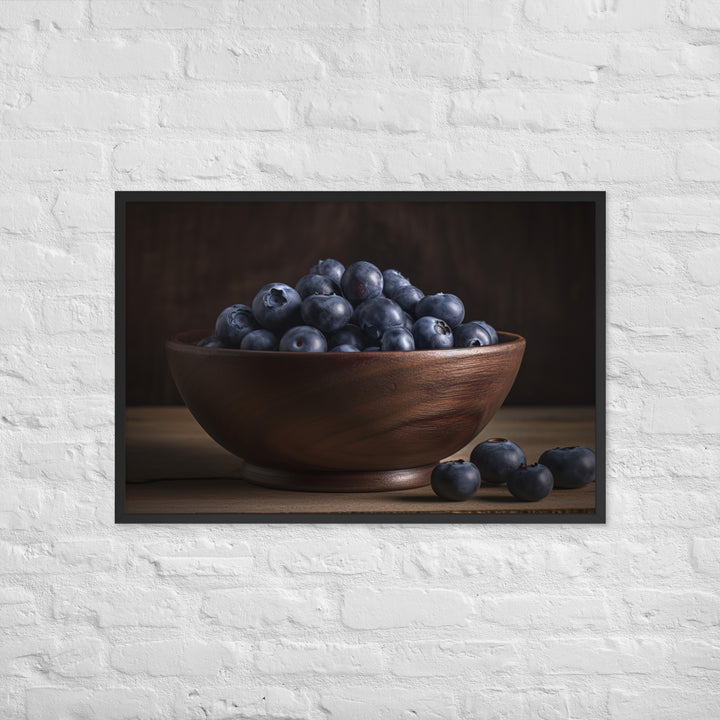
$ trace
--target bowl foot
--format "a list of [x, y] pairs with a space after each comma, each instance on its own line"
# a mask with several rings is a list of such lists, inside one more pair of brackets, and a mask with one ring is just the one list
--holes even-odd
[[347, 472], [341, 471], [295, 471], [257, 466], [246, 463], [242, 475], [253, 484], [269, 487], [288, 490], [326, 492], [375, 492], [401, 490], [429, 485], [434, 465], [396, 470]]

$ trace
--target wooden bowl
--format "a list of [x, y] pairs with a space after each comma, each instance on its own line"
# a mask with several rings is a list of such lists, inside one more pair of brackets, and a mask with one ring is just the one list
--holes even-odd
[[196, 420], [216, 442], [245, 460], [243, 475], [256, 484], [289, 489], [353, 492], [399, 489], [428, 485], [433, 466], [470, 442], [491, 419], [506, 397], [519, 370], [525, 347], [525, 338], [501, 331], [499, 345], [460, 349], [402, 352], [349, 353], [294, 353], [199, 347], [194, 343], [211, 333], [205, 329], [182, 333], [166, 343], [169, 365], [178, 390]]

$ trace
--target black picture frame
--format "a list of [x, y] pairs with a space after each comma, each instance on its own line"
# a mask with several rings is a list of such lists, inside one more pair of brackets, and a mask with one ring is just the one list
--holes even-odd
[[[115, 193], [115, 329], [116, 345], [115, 368], [115, 522], [120, 524], [137, 523], [377, 523], [404, 524], [435, 523], [501, 523], [602, 524], [606, 521], [606, 193], [602, 191], [441, 191], [424, 192], [388, 191], [294, 191], [288, 192], [218, 191], [119, 191]], [[583, 202], [595, 204], [595, 436], [597, 460], [594, 513], [565, 513], [541, 512], [524, 514], [507, 513], [382, 513], [128, 513], [125, 507], [126, 479], [126, 436], [125, 431], [126, 383], [126, 208], [128, 203], [137, 202], [190, 203], [195, 202], [272, 202], [361, 201], [384, 202], [401, 200], [407, 202], [441, 201], [446, 202]]]

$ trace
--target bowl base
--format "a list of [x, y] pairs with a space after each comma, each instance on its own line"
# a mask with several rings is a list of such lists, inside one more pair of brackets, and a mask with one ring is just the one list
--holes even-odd
[[289, 490], [323, 492], [377, 492], [410, 489], [429, 485], [434, 465], [395, 470], [346, 472], [340, 471], [295, 471], [258, 466], [246, 463], [243, 469], [243, 477], [253, 484], [274, 488]]

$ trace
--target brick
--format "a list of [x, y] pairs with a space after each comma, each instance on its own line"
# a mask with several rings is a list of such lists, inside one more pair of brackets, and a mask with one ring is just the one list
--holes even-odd
[[[290, 123], [290, 114], [287, 98], [281, 93], [272, 91], [243, 89], [232, 92], [200, 90], [195, 92], [174, 94], [163, 102], [160, 114], [160, 124], [165, 127], [202, 128], [224, 131], [241, 130], [280, 130], [288, 127]], [[213, 108], [213, 112], [208, 112], [208, 108]]]
[[483, 620], [497, 625], [527, 629], [532, 628], [547, 632], [569, 630], [580, 627], [584, 629], [609, 629], [611, 625], [606, 599], [601, 595], [569, 596], [544, 594], [539, 599], [534, 593], [525, 595], [501, 595], [495, 594], [480, 599], [478, 607], [478, 614]]
[[90, 89], [86, 90], [51, 90], [42, 88], [34, 91], [26, 104], [5, 110], [3, 118], [6, 125], [14, 127], [56, 131], [77, 129], [92, 130], [109, 130], [138, 128], [147, 126], [149, 122], [150, 103], [148, 99], [130, 94], [122, 94], [110, 91]]
[[497, 578], [506, 578], [511, 574], [513, 558], [508, 560], [497, 546], [490, 543], [482, 543], [475, 540], [447, 540], [442, 544], [422, 542], [404, 546], [401, 553], [401, 567], [404, 575], [410, 577], [432, 578], [437, 577], [474, 577], [491, 575]]
[[688, 271], [691, 278], [694, 282], [703, 286], [712, 287], [720, 284], [720, 247], [712, 247], [701, 251], [692, 253], [689, 258], [688, 263]]
[[632, 43], [620, 43], [618, 47], [612, 66], [614, 71], [622, 76], [640, 76], [667, 77], [680, 74], [682, 65], [682, 54], [680, 48], [675, 45], [658, 47]]
[[692, 433], [703, 434], [711, 434], [720, 432], [720, 395], [701, 395], [692, 397], [684, 396], [674, 396], [657, 398], [652, 401], [650, 407], [650, 428], [652, 432], [663, 434]]
[[700, 573], [710, 575], [714, 575], [720, 565], [720, 538], [700, 538], [693, 538], [692, 549], [692, 560], [695, 570]]
[[83, 296], [78, 297], [58, 298], [43, 303], [42, 310], [43, 327], [49, 335], [55, 335], [66, 332], [89, 331], [112, 327], [113, 306], [112, 299]]
[[253, 45], [243, 43], [236, 46], [189, 46], [186, 55], [186, 67], [187, 75], [192, 78], [243, 81], [252, 82], [314, 80], [320, 79], [324, 73], [324, 65], [313, 48], [307, 44], [297, 43]]
[[597, 106], [595, 117], [595, 127], [600, 131], [625, 133], [639, 131], [682, 131], [714, 129], [720, 124], [720, 100], [713, 97], [700, 97], [673, 99], [661, 98], [650, 95], [626, 94], [616, 99], [600, 101]]
[[137, 549], [137, 553], [140, 558], [149, 561], [160, 576], [224, 576], [245, 575], [253, 566], [253, 557], [248, 544], [243, 542], [213, 542], [205, 540], [188, 541], [162, 542], [146, 545]]
[[508, 28], [513, 22], [512, 10], [501, 0], [481, 0], [477, 2], [469, 0], [386, 0], [380, 0], [380, 22], [383, 27], [408, 29], [415, 28], [478, 30], [496, 30]]
[[382, 75], [385, 76], [389, 74], [393, 56], [392, 49], [383, 43], [373, 43], [365, 41], [359, 41], [348, 38], [348, 41], [338, 44], [329, 44], [321, 46], [321, 54], [328, 68], [332, 69], [332, 73], [340, 76], [356, 78]]
[[428, 78], [460, 78], [472, 76], [474, 68], [472, 55], [469, 48], [461, 44], [453, 43], [434, 43], [424, 42], [420, 45], [416, 44], [395, 44], [389, 51], [391, 59], [389, 63], [392, 74], [397, 77]]
[[369, 92], [345, 91], [326, 96], [315, 95], [306, 102], [303, 114], [306, 124], [311, 127], [341, 128], [348, 130], [383, 130], [394, 133], [405, 133], [431, 130], [433, 123], [432, 96], [426, 92], [410, 92], [406, 91], [388, 92]]
[[262, 173], [289, 178], [335, 181], [347, 180], [362, 181], [376, 177], [380, 171], [381, 166], [374, 152], [362, 147], [353, 147], [346, 144], [335, 144], [319, 143], [307, 144], [291, 143], [283, 144], [273, 143], [262, 147], [258, 153], [257, 165]]
[[261, 629], [283, 625], [289, 628], [319, 628], [325, 625], [330, 614], [330, 603], [324, 592], [320, 589], [304, 592], [276, 589], [269, 591], [263, 591], [235, 588], [210, 591], [204, 596], [201, 609], [201, 617], [224, 627]]
[[674, 296], [658, 297], [656, 293], [638, 292], [631, 295], [622, 295], [609, 299], [608, 306], [614, 325], [627, 328], [682, 328], [688, 331], [720, 327], [720, 300], [713, 294], [694, 297], [683, 297], [682, 301]]
[[173, 48], [169, 43], [146, 39], [133, 41], [119, 39], [103, 40], [58, 38], [51, 43], [45, 56], [43, 66], [44, 72], [51, 76], [75, 78], [118, 78], [127, 77], [164, 78], [169, 76], [177, 69]]
[[465, 595], [457, 591], [436, 589], [432, 590], [417, 588], [376, 590], [369, 588], [355, 588], [347, 591], [344, 595], [342, 605], [342, 618], [345, 626], [356, 629], [371, 629], [407, 627], [416, 625], [426, 627], [463, 626], [467, 624], [473, 611], [471, 600]]
[[668, 683], [662, 685], [650, 685], [630, 690], [611, 688], [609, 694], [609, 719], [614, 720], [624, 720], [647, 717], [648, 708], [652, 708], [652, 720], [676, 720], [681, 717], [685, 720], [707, 720], [720, 714], [720, 694], [709, 692], [705, 688], [701, 692], [694, 688], [676, 687]]
[[38, 53], [38, 47], [34, 44], [35, 36], [35, 29], [31, 26], [29, 26], [6, 36], [0, 36], [0, 65], [4, 65], [14, 69], [21, 68], [27, 69], [32, 68], [36, 60]]
[[91, 13], [93, 25], [99, 28], [130, 29], [157, 29], [164, 30], [205, 28], [223, 24], [225, 17], [226, 0], [124, 0], [120, 3], [106, 0], [91, 0]]
[[517, 154], [512, 149], [501, 147], [490, 147], [480, 144], [476, 145], [465, 145], [452, 148], [450, 157], [447, 163], [447, 171], [449, 175], [465, 179], [475, 179], [492, 178], [505, 179], [516, 176], [520, 171], [520, 161]]
[[589, 107], [588, 97], [579, 95], [554, 93], [529, 93], [517, 90], [490, 90], [453, 91], [450, 95], [449, 123], [454, 126], [481, 126], [508, 129], [522, 129], [538, 132], [558, 130], [577, 125], [581, 122]]
[[394, 180], [401, 182], [417, 182], [436, 181], [445, 177], [446, 169], [450, 156], [450, 150], [447, 144], [426, 143], [419, 147], [414, 145], [407, 147], [390, 149], [384, 153], [386, 170]]
[[73, 181], [77, 175], [86, 180], [98, 180], [104, 176], [104, 165], [103, 148], [101, 144], [92, 142], [67, 141], [58, 139], [48, 140], [33, 140], [0, 141], [0, 173], [3, 177], [40, 182]]
[[27, 720], [47, 720], [51, 718], [66, 720], [149, 720], [163, 720], [168, 717], [167, 712], [153, 691], [135, 687], [92, 689], [70, 689], [62, 687], [29, 687], [26, 692]]
[[701, 77], [714, 77], [720, 74], [720, 47], [716, 44], [691, 44], [683, 46], [682, 55], [682, 65], [691, 73]]
[[708, 198], [693, 196], [675, 197], [649, 197], [636, 199], [631, 207], [629, 228], [641, 232], [653, 231], [670, 232], [695, 232], [720, 233], [720, 201], [715, 197]]
[[720, 8], [714, 0], [690, 0], [684, 4], [685, 12], [681, 17], [683, 23], [691, 27], [695, 28], [716, 30], [720, 28]]
[[677, 642], [673, 655], [673, 659], [678, 673], [693, 676], [707, 677], [708, 672], [720, 672], [720, 645], [702, 640], [684, 639]]
[[232, 642], [203, 641], [190, 639], [174, 640], [147, 641], [115, 645], [111, 652], [110, 664], [119, 672], [131, 675], [147, 675], [152, 677], [197, 676], [215, 675], [236, 669], [241, 657], [249, 653], [249, 645]]
[[380, 687], [375, 685], [367, 687], [358, 686], [329, 689], [321, 691], [320, 707], [334, 720], [366, 720], [370, 718], [377, 720], [393, 720], [397, 718], [421, 717], [425, 720], [459, 720], [458, 706], [454, 697], [448, 690], [437, 691], [428, 688]]
[[97, 194], [90, 194], [60, 191], [52, 211], [54, 216], [62, 228], [82, 232], [110, 232], [114, 230], [114, 198], [111, 193]]
[[176, 692], [175, 717], [179, 720], [230, 720], [236, 718], [282, 718], [286, 720], [306, 720], [311, 714], [311, 704], [306, 694], [297, 690], [281, 687], [264, 686], [259, 688], [249, 687], [235, 689], [227, 687], [186, 689]]
[[[461, 718], [483, 718], [483, 720], [515, 720], [526, 717], [533, 717], [533, 711], [527, 713], [523, 713], [523, 701], [528, 692], [522, 692], [517, 689], [510, 693], [506, 688], [498, 689], [484, 688], [478, 689], [473, 686], [473, 691], [465, 694], [463, 700]], [[545, 717], [551, 718], [551, 715], [539, 715]]]
[[7, 30], [18, 29], [26, 25], [35, 25], [42, 30], [50, 30], [54, 28], [63, 30], [68, 29], [82, 28], [86, 25], [85, 16], [85, 7], [74, 0], [23, 0], [19, 2], [5, 2], [0, 4], [0, 29]]
[[0, 589], [0, 627], [12, 627], [28, 625], [32, 625], [37, 622], [36, 613], [36, 601], [33, 593], [20, 587], [7, 586]]
[[720, 181], [720, 147], [717, 143], [703, 142], [686, 143], [678, 150], [677, 163], [678, 176], [685, 181], [704, 181], [715, 182]]
[[599, 5], [591, 0], [525, 0], [523, 8], [526, 18], [540, 27], [554, 31], [563, 30], [577, 31], [584, 30], [595, 32], [620, 32], [662, 27], [665, 22], [667, 0], [619, 0], [611, 4], [607, 3]]
[[0, 645], [0, 674], [17, 677], [30, 677], [39, 671], [65, 677], [87, 678], [96, 676], [104, 672], [103, 642], [96, 638], [74, 638], [70, 640], [60, 640], [48, 638], [25, 637], [20, 640], [5, 642]]
[[698, 629], [717, 625], [720, 621], [720, 599], [716, 594], [698, 591], [679, 592], [664, 590], [635, 589], [625, 592], [625, 600], [630, 610], [632, 619], [640, 627], [649, 625], [652, 629], [681, 627]]
[[30, 195], [22, 195], [3, 193], [0, 197], [0, 230], [10, 233], [23, 233], [37, 229], [42, 210], [40, 198]]
[[278, 4], [269, 4], [263, 0], [243, 0], [239, 7], [239, 17], [242, 27], [279, 29], [284, 28], [315, 28], [319, 27], [362, 28], [368, 24], [368, 3], [363, 0], [298, 0], [292, 3]]
[[319, 573], [346, 574], [362, 574], [378, 570], [382, 567], [384, 555], [382, 546], [374, 545], [364, 541], [342, 541], [330, 543], [324, 540], [312, 541], [297, 541], [275, 543], [270, 549], [268, 555], [270, 567], [277, 571], [282, 570], [296, 574]]
[[[60, 573], [64, 574], [90, 572], [115, 569], [122, 561], [121, 553], [111, 542], [97, 540], [57, 541], [52, 544], [35, 542], [17, 543], [0, 541], [0, 573], [53, 574]], [[56, 448], [59, 444], [53, 444]], [[73, 463], [77, 468], [77, 462]]]
[[261, 672], [274, 675], [306, 673], [316, 675], [371, 675], [383, 673], [383, 659], [381, 649], [378, 645], [352, 645], [344, 643], [312, 643], [288, 642], [278, 643], [262, 642], [254, 654], [254, 666]]

